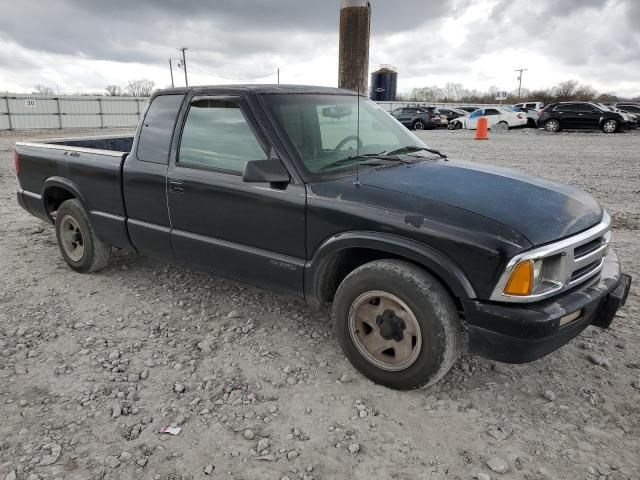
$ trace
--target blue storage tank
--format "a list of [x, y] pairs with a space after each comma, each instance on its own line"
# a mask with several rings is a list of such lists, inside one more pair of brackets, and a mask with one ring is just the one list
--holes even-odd
[[398, 75], [396, 69], [390, 65], [381, 65], [380, 69], [371, 74], [371, 78], [370, 99], [374, 101], [396, 101], [397, 81]]

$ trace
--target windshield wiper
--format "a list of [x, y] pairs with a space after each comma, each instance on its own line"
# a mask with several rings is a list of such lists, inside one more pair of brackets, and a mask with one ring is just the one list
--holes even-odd
[[383, 152], [365, 154], [349, 156], [335, 161], [324, 166], [319, 170], [321, 171], [347, 164], [354, 160], [357, 160], [361, 158], [370, 159], [368, 158], [375, 159], [388, 159], [385, 157], [381, 157], [381, 155], [385, 155], [386, 151], [381, 151]]
[[424, 151], [435, 154], [442, 158], [447, 158], [447, 155], [442, 153], [438, 150], [424, 147], [412, 146], [405, 146], [389, 152], [385, 154], [389, 156], [392, 155], [396, 155], [406, 153], [411, 153], [415, 152]]

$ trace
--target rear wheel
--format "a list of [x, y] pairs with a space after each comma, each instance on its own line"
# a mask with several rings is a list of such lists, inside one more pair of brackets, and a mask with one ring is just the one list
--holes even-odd
[[510, 129], [508, 122], [503, 120], [503, 121], [498, 122], [498, 125], [502, 126], [502, 128], [504, 128], [508, 130]]
[[605, 121], [602, 125], [602, 130], [606, 133], [615, 133], [618, 129], [618, 123], [615, 119], [610, 119]]
[[546, 121], [544, 125], [545, 131], [552, 133], [556, 133], [560, 131], [561, 127], [560, 122], [556, 119], [550, 119]]
[[413, 129], [416, 130], [424, 130], [426, 126], [425, 127], [425, 123], [421, 120], [415, 120], [413, 124]]
[[58, 245], [64, 259], [71, 268], [82, 273], [95, 272], [105, 267], [108, 263], [110, 255], [111, 247], [100, 240], [95, 234], [89, 222], [86, 212], [78, 200], [72, 198], [62, 203], [57, 211], [55, 219], [55, 228]]
[[439, 281], [423, 270], [409, 263], [395, 260], [380, 260], [363, 265], [348, 275], [339, 287], [334, 300], [334, 315], [336, 335], [345, 354], [355, 368], [372, 381], [394, 389], [408, 390], [430, 385], [436, 382], [446, 374], [458, 357], [461, 346], [461, 330], [458, 312], [452, 299]]

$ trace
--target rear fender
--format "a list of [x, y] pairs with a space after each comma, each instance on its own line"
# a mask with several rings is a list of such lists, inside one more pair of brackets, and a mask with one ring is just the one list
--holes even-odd
[[64, 189], [70, 192], [82, 205], [86, 212], [90, 212], [91, 207], [85, 197], [81, 194], [79, 189], [75, 183], [68, 179], [63, 177], [51, 177], [44, 181], [41, 193], [43, 211], [45, 212], [51, 223], [53, 223], [53, 218], [48, 211], [47, 204], [47, 193], [51, 188], [56, 187]]

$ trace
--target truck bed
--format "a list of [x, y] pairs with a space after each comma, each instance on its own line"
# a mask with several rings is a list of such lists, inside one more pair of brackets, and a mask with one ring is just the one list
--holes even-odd
[[107, 240], [116, 240], [113, 245], [119, 246], [123, 237], [119, 230], [124, 227], [124, 220], [126, 216], [122, 193], [122, 165], [132, 146], [134, 135], [78, 138], [49, 139], [44, 141], [16, 142], [16, 151], [19, 156], [19, 178], [22, 189], [21, 194], [30, 213], [52, 223], [60, 198], [50, 193], [62, 188], [74, 193], [84, 206], [96, 231]]

